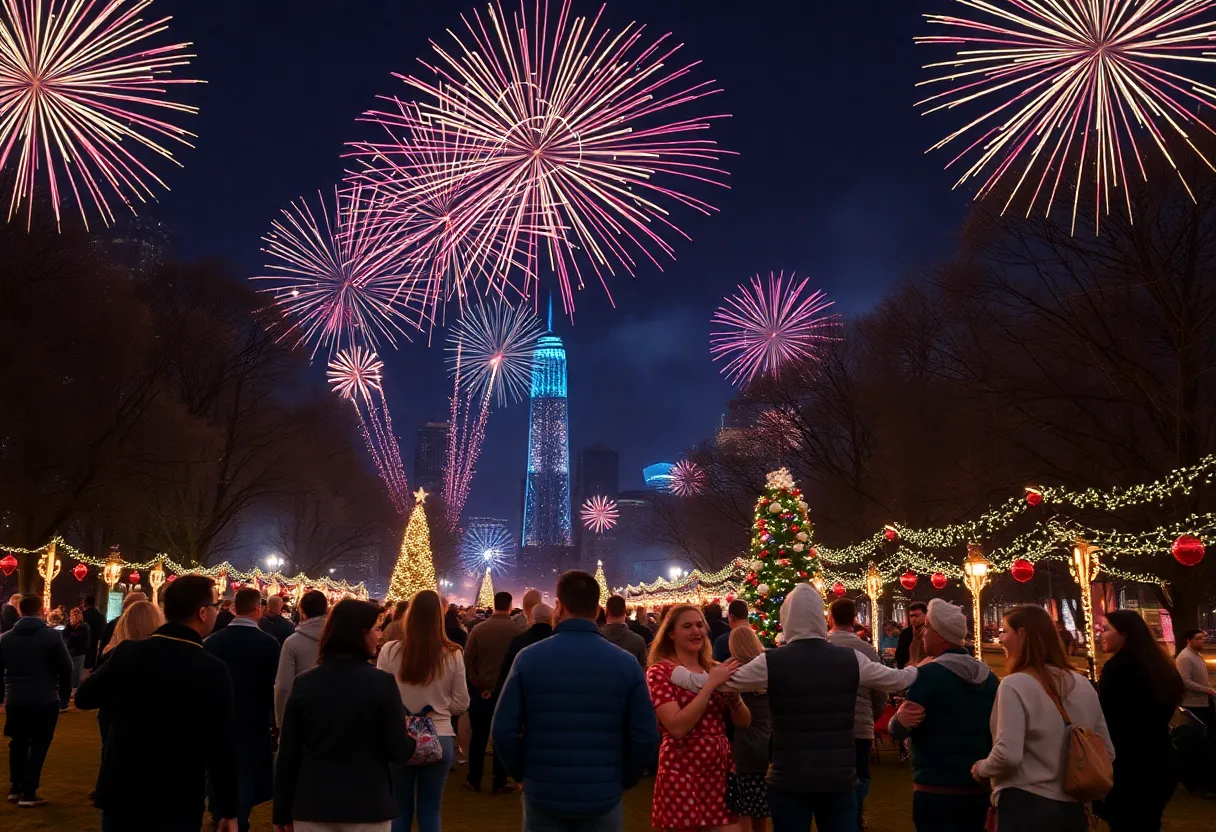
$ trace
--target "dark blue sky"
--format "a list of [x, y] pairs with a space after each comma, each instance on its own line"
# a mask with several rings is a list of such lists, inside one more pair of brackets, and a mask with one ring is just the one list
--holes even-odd
[[[954, 178], [940, 168], [946, 159], [922, 155], [947, 125], [914, 112], [915, 82], [929, 53], [912, 45], [923, 12], [943, 9], [945, 1], [856, 0], [839, 4], [789, 0], [608, 0], [606, 17], [615, 26], [637, 19], [655, 36], [671, 30], [687, 58], [703, 60], [700, 77], [716, 79], [725, 92], [707, 107], [733, 115], [715, 129], [720, 145], [741, 154], [725, 161], [732, 189], [707, 193], [721, 213], [708, 218], [683, 210], [674, 219], [693, 239], [676, 243], [676, 261], [614, 280], [615, 311], [597, 287], [577, 295], [577, 324], [557, 326], [568, 347], [572, 457], [584, 446], [601, 441], [621, 450], [623, 488], [640, 487], [642, 465], [672, 458], [713, 431], [731, 391], [708, 357], [709, 317], [723, 296], [754, 272], [782, 268], [811, 276], [846, 315], [869, 309], [894, 281], [951, 254], [968, 196], [949, 190]], [[331, 188], [341, 175], [343, 142], [370, 135], [355, 119], [381, 95], [407, 93], [391, 72], [413, 72], [417, 58], [430, 55], [429, 38], [448, 43], [445, 29], [462, 27], [459, 14], [485, 5], [467, 0], [158, 0], [152, 10], [174, 15], [174, 37], [194, 42], [199, 57], [193, 69], [209, 85], [188, 91], [203, 113], [190, 122], [199, 146], [179, 154], [186, 168], [167, 172], [171, 191], [154, 211], [173, 228], [181, 255], [229, 259], [250, 275], [261, 272], [260, 238], [278, 211], [295, 197]], [[447, 393], [441, 349], [418, 343], [386, 355], [394, 420], [406, 458], [412, 460], [414, 430], [422, 421], [445, 418]], [[474, 513], [517, 517], [526, 449], [527, 403], [494, 414], [469, 507]], [[593, 0], [574, 0], [577, 11], [595, 13]]]

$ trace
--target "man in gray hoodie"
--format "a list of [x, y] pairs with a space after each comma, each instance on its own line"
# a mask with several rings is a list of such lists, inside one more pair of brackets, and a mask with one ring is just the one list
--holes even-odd
[[274, 688], [274, 702], [276, 725], [281, 727], [286, 705], [296, 678], [300, 675], [316, 666], [319, 642], [327, 617], [327, 600], [325, 594], [317, 590], [310, 590], [303, 595], [298, 606], [301, 621], [292, 634], [285, 639], [282, 646]]
[[[885, 692], [862, 686], [858, 686], [854, 716], [854, 736], [856, 751], [856, 764], [858, 783], [856, 789], [858, 818], [864, 814], [864, 802], [870, 788], [870, 766], [875, 720], [886, 707], [888, 697]], [[861, 639], [855, 632], [856, 604], [852, 599], [841, 598], [832, 602], [829, 608], [829, 631], [827, 637], [827, 642], [855, 650], [873, 662], [880, 662], [880, 657], [870, 642]]]

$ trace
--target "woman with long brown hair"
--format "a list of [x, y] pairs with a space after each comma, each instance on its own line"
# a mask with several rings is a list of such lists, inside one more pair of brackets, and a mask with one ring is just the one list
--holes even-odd
[[1157, 643], [1143, 618], [1134, 611], [1118, 610], [1107, 613], [1102, 639], [1104, 651], [1113, 654], [1104, 665], [1099, 683], [1099, 698], [1117, 755], [1114, 765], [1114, 786], [1100, 809], [1113, 832], [1155, 832], [1160, 829], [1162, 815], [1178, 784], [1169, 726], [1183, 695], [1184, 687], [1177, 669]]
[[1062, 790], [1069, 731], [1061, 710], [1072, 725], [1094, 731], [1102, 737], [1113, 759], [1114, 751], [1096, 692], [1086, 679], [1073, 670], [1051, 616], [1041, 607], [1023, 604], [1005, 613], [1001, 639], [1009, 664], [1009, 673], [999, 686], [991, 720], [993, 747], [989, 756], [973, 765], [972, 774], [979, 781], [990, 780], [1001, 832], [1084, 832], [1089, 827], [1085, 806]]
[[394, 832], [409, 832], [416, 812], [419, 832], [439, 832], [441, 825], [441, 803], [446, 779], [453, 762], [455, 750], [455, 733], [451, 718], [469, 709], [470, 700], [461, 648], [447, 637], [444, 624], [444, 606], [436, 591], [424, 590], [414, 597], [405, 613], [403, 630], [409, 638], [388, 642], [380, 653], [376, 666], [394, 674], [404, 707], [409, 715], [430, 717], [443, 750], [442, 760], [426, 765], [393, 767], [393, 783], [399, 813], [392, 826]]
[[[664, 618], [651, 647], [647, 683], [660, 728], [661, 743], [652, 804], [652, 825], [661, 830], [712, 830], [738, 832], [737, 817], [726, 805], [728, 778], [734, 768], [730, 743], [725, 736], [725, 720], [728, 710], [736, 728], [746, 729], [750, 724], [750, 711], [737, 694], [724, 695], [716, 690], [730, 678], [737, 664], [732, 661], [717, 665], [712, 659], [708, 627], [699, 608], [686, 604], [673, 607]], [[671, 683], [671, 673], [679, 665], [697, 673], [707, 672], [710, 678], [700, 692], [694, 693]]]

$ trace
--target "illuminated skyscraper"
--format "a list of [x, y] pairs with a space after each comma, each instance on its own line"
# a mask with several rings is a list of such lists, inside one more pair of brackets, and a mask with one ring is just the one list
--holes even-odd
[[533, 355], [529, 443], [525, 493], [521, 559], [521, 566], [527, 578], [543, 582], [553, 573], [565, 568], [572, 550], [571, 504], [567, 399], [567, 378], [566, 355], [562, 341], [552, 330], [552, 309], [550, 304], [549, 331], [541, 337]]

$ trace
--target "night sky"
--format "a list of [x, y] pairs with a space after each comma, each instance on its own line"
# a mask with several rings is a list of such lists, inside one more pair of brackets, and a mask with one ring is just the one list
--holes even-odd
[[[601, 441], [621, 451], [622, 488], [640, 488], [642, 465], [669, 459], [712, 433], [732, 392], [708, 357], [709, 317], [723, 296], [756, 271], [794, 270], [828, 292], [846, 316], [869, 310], [891, 284], [952, 253], [968, 196], [950, 189], [954, 177], [940, 169], [946, 158], [922, 154], [947, 128], [950, 116], [921, 118], [913, 109], [921, 64], [936, 56], [911, 41], [926, 30], [919, 13], [944, 10], [947, 0], [860, 0], [839, 4], [786, 0], [609, 0], [606, 17], [614, 29], [636, 19], [654, 36], [672, 31], [686, 59], [704, 61], [696, 78], [715, 78], [725, 93], [701, 104], [700, 113], [729, 112], [713, 133], [721, 146], [741, 154], [724, 160], [732, 189], [697, 191], [721, 210], [711, 218], [681, 209], [673, 217], [693, 240], [674, 240], [677, 259], [658, 270], [646, 263], [633, 280], [622, 272], [613, 283], [615, 310], [597, 285], [577, 295], [577, 323], [556, 326], [568, 350], [572, 464], [581, 448]], [[178, 154], [186, 168], [166, 172], [172, 191], [151, 211], [175, 233], [178, 255], [226, 259], [250, 275], [262, 273], [260, 239], [279, 210], [296, 197], [332, 189], [343, 173], [342, 145], [376, 130], [355, 120], [381, 94], [407, 94], [392, 72], [413, 73], [417, 58], [431, 55], [430, 38], [449, 44], [446, 28], [463, 29], [459, 14], [484, 6], [468, 0], [157, 0], [151, 11], [171, 15], [174, 38], [192, 41], [199, 56], [191, 70], [210, 83], [185, 93], [203, 112], [184, 124], [198, 134], [197, 149]], [[414, 430], [424, 421], [445, 419], [450, 385], [444, 377], [442, 348], [422, 341], [386, 354], [391, 412], [412, 472]], [[527, 402], [493, 414], [469, 506], [469, 512], [517, 518], [526, 451]], [[595, 13], [594, 0], [575, 0], [576, 11]]]

